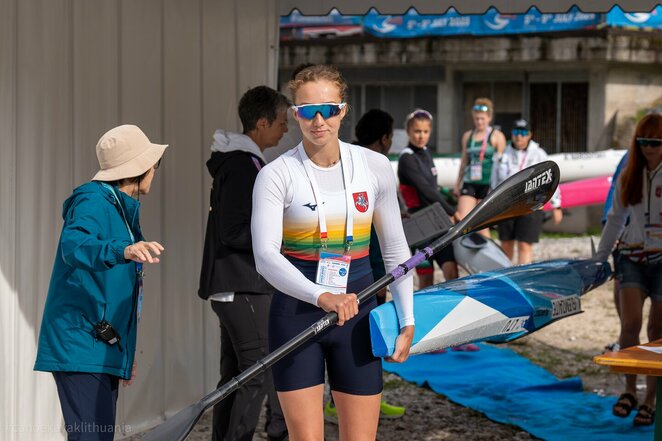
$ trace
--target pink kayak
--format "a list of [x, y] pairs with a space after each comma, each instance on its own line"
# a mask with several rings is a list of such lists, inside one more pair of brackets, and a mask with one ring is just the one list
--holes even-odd
[[[566, 182], [559, 185], [559, 189], [561, 194], [561, 208], [570, 208], [574, 207], [601, 204], [605, 202], [611, 183], [611, 176], [598, 177]], [[545, 212], [551, 210], [552, 208], [549, 202], [544, 207]]]

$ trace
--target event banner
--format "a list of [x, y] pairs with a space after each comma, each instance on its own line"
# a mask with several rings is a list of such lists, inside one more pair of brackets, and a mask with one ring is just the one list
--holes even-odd
[[524, 14], [501, 14], [495, 9], [491, 9], [483, 15], [461, 15], [452, 10], [443, 15], [420, 15], [413, 13], [400, 16], [385, 16], [372, 14], [364, 16], [363, 23], [365, 31], [375, 36], [393, 38], [404, 38], [432, 36], [473, 35], [479, 36], [562, 31], [595, 28], [603, 22], [603, 15], [594, 13], [583, 13], [574, 7], [569, 13], [543, 14], [534, 9]]
[[451, 9], [443, 15], [419, 15], [414, 9], [403, 15], [382, 15], [373, 10], [364, 16], [344, 16], [336, 10], [325, 16], [306, 16], [295, 10], [289, 16], [281, 17], [280, 25], [282, 29], [312, 29], [309, 33], [292, 34], [297, 38], [316, 35], [312, 28], [326, 26], [328, 31], [323, 34], [334, 36], [333, 30], [337, 29], [337, 36], [343, 36], [343, 30], [350, 29], [383, 38], [413, 38], [417, 37], [467, 35], [481, 36], [568, 31], [606, 27], [617, 27], [647, 29], [662, 29], [662, 6], [659, 6], [649, 13], [625, 13], [616, 6], [608, 14], [585, 13], [574, 7], [565, 13], [546, 14], [538, 12], [534, 7], [524, 14], [502, 14], [493, 8], [481, 15], [462, 15]]
[[297, 10], [292, 11], [290, 15], [280, 17], [280, 27], [283, 28], [313, 26], [341, 26], [356, 25], [361, 26], [364, 16], [350, 16], [340, 14], [336, 9], [332, 9], [328, 15], [322, 16], [303, 15]]

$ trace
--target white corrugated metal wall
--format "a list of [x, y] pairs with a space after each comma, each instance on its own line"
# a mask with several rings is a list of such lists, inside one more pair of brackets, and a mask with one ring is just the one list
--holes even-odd
[[110, 127], [127, 122], [139, 124], [153, 141], [170, 145], [151, 194], [143, 198], [142, 223], [147, 238], [162, 241], [167, 251], [160, 266], [148, 268], [144, 312], [139, 334], [138, 376], [137, 383], [121, 392], [117, 423], [136, 430], [152, 423], [194, 401], [213, 388], [218, 378], [218, 329], [216, 317], [196, 295], [207, 206], [209, 180], [204, 166], [213, 132], [217, 127], [239, 129], [235, 105], [245, 89], [258, 84], [276, 85], [277, 41], [277, 4], [269, 0], [0, 0], [0, 350], [0, 440], [63, 439], [62, 421], [53, 380], [49, 374], [32, 372], [39, 326], [61, 223], [61, 204], [74, 187], [90, 179], [97, 167], [94, 147], [99, 136]]

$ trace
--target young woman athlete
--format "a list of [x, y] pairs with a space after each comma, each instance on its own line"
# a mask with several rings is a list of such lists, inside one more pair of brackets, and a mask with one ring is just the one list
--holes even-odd
[[[322, 404], [325, 364], [337, 409], [341, 439], [374, 440], [376, 436], [382, 387], [381, 361], [372, 355], [369, 336], [368, 313], [376, 304], [375, 298], [358, 306], [356, 294], [371, 284], [373, 277], [368, 255], [371, 223], [376, 227], [387, 272], [410, 256], [401, 222], [394, 175], [387, 158], [381, 154], [338, 140], [338, 130], [347, 110], [346, 100], [347, 86], [336, 69], [330, 66], [311, 66], [298, 73], [290, 85], [294, 103], [294, 114], [303, 134], [303, 142], [263, 168], [257, 178], [253, 195], [252, 236], [257, 270], [277, 289], [270, 308], [269, 341], [272, 350], [282, 345], [330, 311], [338, 312], [338, 325], [319, 335], [275, 364], [272, 370], [291, 440], [322, 440], [324, 436]], [[391, 361], [402, 362], [408, 357], [414, 330], [412, 284], [411, 276], [391, 284], [401, 329]]]
[[[459, 174], [455, 189], [455, 193], [458, 198], [458, 205], [457, 209], [459, 219], [464, 218], [487, 194], [490, 188], [490, 182], [494, 157], [500, 157], [506, 147], [506, 139], [503, 133], [490, 125], [493, 117], [493, 102], [487, 98], [477, 98], [472, 108], [472, 113], [474, 128], [465, 132], [462, 137], [462, 153]], [[489, 231], [485, 229], [480, 232], [489, 237]]]

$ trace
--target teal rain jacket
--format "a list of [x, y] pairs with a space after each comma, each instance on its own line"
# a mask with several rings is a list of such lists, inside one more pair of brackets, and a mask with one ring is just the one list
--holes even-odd
[[[111, 191], [97, 182], [89, 182], [75, 189], [63, 205], [64, 223], [56, 255], [40, 331], [37, 356], [34, 369], [40, 371], [62, 371], [111, 374], [125, 379], [130, 379], [136, 344], [138, 282], [136, 263], [124, 259], [124, 250], [131, 242], [127, 226], [122, 216], [122, 210]], [[120, 200], [136, 241], [144, 240], [139, 227], [139, 202], [115, 188], [115, 193]], [[122, 352], [117, 344], [111, 345], [95, 338], [94, 325], [103, 319], [107, 320], [121, 337]]]

